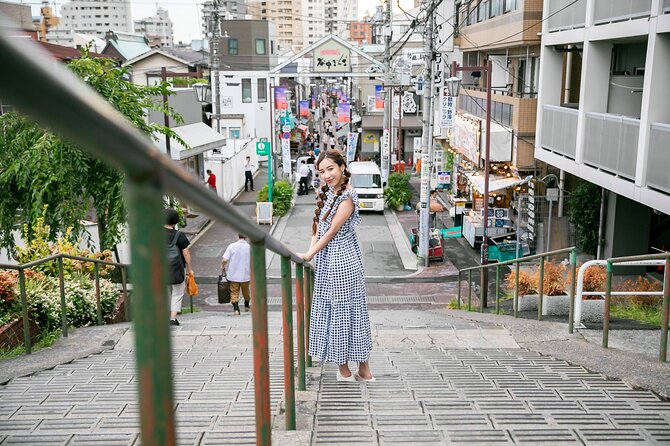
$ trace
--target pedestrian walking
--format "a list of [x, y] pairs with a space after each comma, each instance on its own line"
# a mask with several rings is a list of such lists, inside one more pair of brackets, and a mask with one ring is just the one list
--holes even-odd
[[168, 291], [170, 298], [170, 325], [175, 326], [181, 325], [177, 319], [177, 314], [181, 311], [183, 298], [186, 286], [186, 275], [194, 276], [191, 264], [191, 258], [188, 246], [191, 244], [185, 234], [175, 228], [179, 221], [179, 215], [177, 211], [172, 208], [165, 209], [165, 225], [167, 242], [168, 270]]
[[206, 183], [210, 189], [214, 190], [216, 192], [217, 189], [216, 184], [216, 177], [210, 169], [206, 170], [207, 178]]
[[244, 163], [245, 175], [245, 182], [244, 186], [245, 188], [245, 192], [248, 191], [248, 184], [252, 192], [254, 190], [253, 175], [253, 170], [255, 166], [251, 161], [251, 157], [247, 156]]
[[[309, 355], [321, 361], [338, 364], [337, 381], [375, 381], [368, 364], [372, 344], [361, 249], [354, 229], [360, 222], [358, 196], [348, 181], [351, 175], [347, 169], [345, 160], [339, 152], [329, 149], [320, 155], [316, 165], [318, 173], [324, 182], [313, 220], [311, 245], [307, 253], [300, 254], [307, 262], [316, 256], [316, 269], [310, 325]], [[348, 361], [359, 362], [358, 371], [353, 374], [349, 368]]]
[[304, 159], [301, 162], [299, 169], [299, 175], [300, 177], [299, 182], [299, 186], [298, 195], [303, 195], [308, 194], [309, 176], [311, 172]]
[[240, 315], [239, 300], [241, 291], [245, 300], [244, 304], [246, 313], [250, 310], [250, 304], [251, 300], [249, 287], [250, 283], [250, 246], [244, 235], [238, 233], [238, 240], [228, 246], [223, 255], [221, 268], [226, 274], [230, 286], [231, 302], [233, 309], [235, 315]]

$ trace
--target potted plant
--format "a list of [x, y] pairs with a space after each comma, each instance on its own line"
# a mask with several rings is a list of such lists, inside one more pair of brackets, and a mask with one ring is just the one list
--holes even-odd
[[390, 209], [394, 209], [400, 211], [402, 211], [405, 205], [411, 200], [412, 194], [409, 185], [410, 175], [403, 173], [393, 173], [389, 176], [388, 185], [384, 190], [384, 197], [386, 202]]

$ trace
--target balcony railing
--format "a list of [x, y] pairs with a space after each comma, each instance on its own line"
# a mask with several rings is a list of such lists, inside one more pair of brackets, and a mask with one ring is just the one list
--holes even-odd
[[651, 134], [647, 164], [646, 182], [648, 186], [670, 193], [670, 150], [668, 150], [668, 141], [670, 141], [670, 124], [651, 123]]
[[576, 151], [576, 139], [578, 116], [578, 111], [573, 109], [550, 105], [543, 105], [541, 146], [546, 149], [574, 159]]
[[548, 31], [552, 32], [571, 29], [584, 27], [586, 19], [586, 0], [578, 0], [576, 3], [572, 4], [574, 0], [550, 0], [549, 5], [549, 9], [546, 16], [548, 18], [547, 27]]
[[636, 167], [640, 120], [616, 115], [588, 112], [586, 116], [585, 128], [586, 136], [584, 150], [584, 162], [628, 179], [634, 180]]
[[626, 20], [636, 18], [649, 17], [651, 9], [651, 0], [637, 0], [633, 1], [627, 0], [595, 0], [594, 21], [595, 25], [600, 24]]
[[[491, 90], [493, 95], [499, 95], [518, 98], [537, 98], [537, 91], [529, 92], [519, 92], [511, 90], [511, 84], [509, 88], [501, 87], [492, 87]], [[486, 92], [486, 88], [473, 85], [461, 85], [465, 88], [476, 91], [482, 92]]]

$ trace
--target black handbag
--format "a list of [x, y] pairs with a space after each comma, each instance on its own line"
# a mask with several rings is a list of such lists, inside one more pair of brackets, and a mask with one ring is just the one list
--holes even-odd
[[231, 299], [230, 283], [228, 282], [225, 270], [222, 270], [221, 275], [219, 275], [217, 284], [218, 294], [218, 303], [223, 304], [230, 303]]

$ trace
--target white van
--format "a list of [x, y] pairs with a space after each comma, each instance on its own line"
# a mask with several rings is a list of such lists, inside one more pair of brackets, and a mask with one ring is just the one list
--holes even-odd
[[351, 173], [350, 182], [355, 189], [359, 198], [360, 210], [380, 212], [384, 212], [384, 197], [380, 170], [377, 164], [371, 161], [365, 161], [363, 162], [352, 162], [348, 165], [348, 169]]

